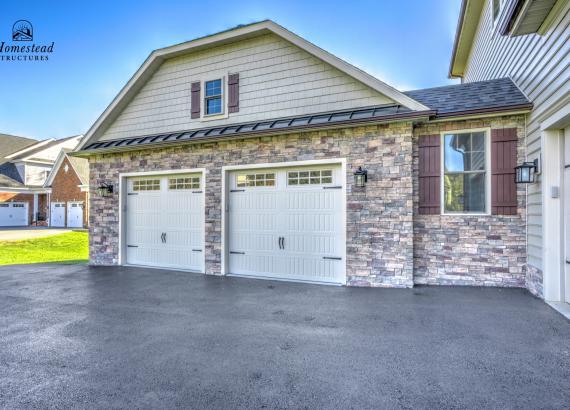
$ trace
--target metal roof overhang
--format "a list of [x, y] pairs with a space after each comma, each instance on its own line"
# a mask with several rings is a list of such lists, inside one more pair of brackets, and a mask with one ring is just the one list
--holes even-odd
[[105, 141], [101, 141], [90, 144], [83, 149], [69, 154], [74, 156], [85, 157], [101, 153], [136, 150], [181, 144], [216, 141], [238, 138], [245, 138], [269, 135], [294, 133], [307, 130], [328, 129], [343, 127], [353, 127], [361, 125], [427, 118], [436, 114], [435, 110], [419, 111], [412, 111], [397, 105], [387, 105], [354, 110], [324, 113], [248, 123], [199, 129], [179, 132], [150, 135]]

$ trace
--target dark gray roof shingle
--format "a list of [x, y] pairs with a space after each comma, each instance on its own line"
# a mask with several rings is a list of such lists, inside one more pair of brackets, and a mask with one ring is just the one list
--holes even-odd
[[436, 111], [438, 117], [454, 115], [460, 113], [493, 109], [523, 106], [532, 104], [512, 81], [510, 78], [501, 78], [492, 80], [460, 84], [404, 92], [410, 97]]

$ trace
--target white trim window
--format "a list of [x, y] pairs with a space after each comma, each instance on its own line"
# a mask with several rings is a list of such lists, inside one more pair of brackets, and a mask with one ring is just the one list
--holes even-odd
[[274, 187], [276, 180], [275, 172], [270, 172], [266, 173], [250, 173], [237, 175], [236, 180], [236, 187], [240, 188], [247, 187]]
[[223, 78], [220, 78], [204, 82], [204, 115], [208, 116], [213, 115], [218, 115], [223, 114]]
[[474, 131], [448, 132], [442, 133], [442, 164], [442, 209], [444, 214], [488, 214], [489, 206], [489, 155], [490, 148], [488, 132], [484, 130], [472, 130]]

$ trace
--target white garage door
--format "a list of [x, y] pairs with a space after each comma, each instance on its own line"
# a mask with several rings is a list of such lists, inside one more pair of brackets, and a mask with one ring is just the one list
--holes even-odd
[[65, 203], [52, 203], [50, 213], [50, 225], [53, 227], [65, 227]]
[[28, 204], [24, 202], [6, 202], [4, 203], [0, 203], [0, 226], [28, 226]]
[[67, 202], [67, 227], [79, 228], [83, 227], [83, 203], [79, 202]]
[[203, 180], [201, 174], [186, 174], [182, 175], [155, 176], [131, 178], [127, 179], [126, 236], [126, 263], [130, 264], [199, 271], [204, 272], [204, 205]]
[[240, 171], [230, 173], [229, 212], [229, 270], [230, 274], [316, 282], [345, 283], [345, 230], [343, 196], [343, 178], [340, 165], [315, 167]]

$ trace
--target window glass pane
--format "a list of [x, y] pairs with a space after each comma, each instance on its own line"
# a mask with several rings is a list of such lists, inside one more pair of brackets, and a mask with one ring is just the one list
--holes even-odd
[[299, 185], [304, 185], [309, 184], [309, 179], [307, 178], [303, 178], [299, 179]]
[[215, 80], [206, 82], [206, 87], [205, 93], [206, 97], [211, 96], [221, 95], [221, 79], [217, 79], [219, 80]]
[[444, 178], [444, 203], [446, 212], [457, 212], [462, 213], [477, 212], [482, 213], [486, 211], [485, 206], [485, 173], [472, 173], [468, 174], [446, 174]]
[[332, 177], [323, 177], [322, 179], [322, 183], [325, 184], [332, 183]]
[[267, 186], [273, 186], [275, 185], [275, 181], [273, 180], [267, 180], [266, 183]]
[[451, 172], [476, 171], [485, 169], [485, 132], [479, 132], [477, 133], [447, 134], [444, 138], [445, 160], [445, 172]]
[[298, 180], [296, 179], [289, 179], [289, 184], [292, 185], [298, 185]]
[[206, 100], [206, 114], [212, 114], [221, 113], [222, 111], [221, 107], [222, 109], [221, 98], [219, 97], [215, 98], [210, 98]]
[[289, 172], [289, 178], [298, 178], [299, 174], [298, 176], [298, 172]]
[[299, 175], [301, 178], [305, 178], [309, 176], [309, 172], [299, 172]]
[[332, 176], [332, 170], [324, 170], [322, 171], [321, 172], [322, 176]]

